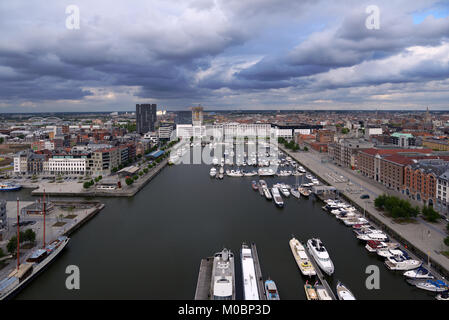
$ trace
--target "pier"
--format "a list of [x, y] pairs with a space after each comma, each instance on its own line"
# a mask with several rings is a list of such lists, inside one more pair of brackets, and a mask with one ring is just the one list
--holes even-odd
[[202, 259], [200, 265], [195, 295], [195, 300], [210, 300], [210, 290], [212, 274], [213, 265], [214, 257], [207, 257], [209, 258]]
[[316, 272], [316, 274], [324, 288], [325, 288], [330, 297], [334, 300], [338, 300], [337, 299], [333, 291], [330, 287], [321, 270], [314, 259], [311, 255], [308, 250], [309, 250], [307, 247], [305, 251], [310, 261], [314, 267]]
[[259, 294], [259, 299], [262, 300], [266, 300], [266, 294], [264, 288], [264, 281], [262, 275], [259, 259], [256, 246], [253, 242], [251, 245], [252, 254], [254, 263], [255, 273], [257, 279], [257, 283]]

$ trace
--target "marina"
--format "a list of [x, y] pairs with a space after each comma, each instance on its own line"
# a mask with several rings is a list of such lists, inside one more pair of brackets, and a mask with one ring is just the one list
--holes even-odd
[[[322, 209], [324, 203], [316, 197], [283, 199], [287, 205], [281, 210], [275, 210], [273, 204], [261, 200], [261, 196], [251, 189], [252, 177], [219, 180], [211, 179], [204, 173], [207, 166], [178, 165], [170, 167], [160, 173], [157, 177], [132, 199], [108, 198], [102, 200], [106, 206], [102, 213], [74, 233], [67, 249], [44, 273], [18, 294], [17, 299], [48, 298], [105, 298], [193, 299], [198, 281], [198, 270], [201, 259], [218, 251], [225, 246], [238, 253], [243, 239], [252, 239], [263, 256], [262, 279], [274, 278], [282, 299], [306, 299], [304, 285], [307, 279], [301, 277], [297, 264], [293, 262], [291, 249], [286, 246], [292, 234], [300, 235], [302, 240], [317, 237], [322, 240], [331, 254], [335, 267], [333, 276], [325, 279], [330, 287], [335, 289], [339, 278], [358, 299], [435, 299], [435, 293], [414, 287], [407, 283], [401, 272], [391, 272], [384, 266], [384, 259], [365, 250], [366, 242], [357, 240], [352, 229]], [[84, 286], [82, 291], [69, 291], [59, 287], [65, 280], [64, 272], [66, 265], [76, 263], [83, 272]], [[378, 265], [383, 283], [380, 290], [367, 290], [364, 285], [366, 277], [365, 268], [370, 265]], [[131, 266], [133, 271], [125, 281], [118, 279], [121, 290], [110, 290], [108, 278], [119, 272], [132, 269], [129, 263], [137, 254], [141, 259], [139, 264]], [[243, 299], [243, 287], [240, 257], [235, 260], [236, 280], [236, 299]], [[282, 178], [283, 183], [294, 185], [295, 176], [285, 177], [265, 177], [267, 185], [277, 184]], [[171, 251], [175, 260], [184, 262], [182, 269], [165, 262], [167, 251]], [[18, 193], [24, 200], [33, 199], [25, 189], [16, 193], [4, 193], [13, 201]], [[141, 284], [142, 279], [137, 274], [151, 274], [146, 281], [155, 289], [148, 292]], [[165, 211], [147, 210], [152, 201], [164, 203]], [[121, 251], [122, 259], [115, 259], [115, 249], [124, 246], [129, 250]], [[190, 201], [198, 194], [205, 196], [202, 202]], [[93, 253], [99, 258], [93, 265], [89, 257]], [[172, 195], [165, 192], [169, 189], [177, 196], [177, 201], [172, 201]], [[180, 276], [170, 280], [172, 272], [177, 272]], [[189, 204], [188, 215], [185, 210], [185, 203]], [[141, 254], [150, 251], [152, 256]], [[176, 279], [183, 279], [182, 286]], [[314, 285], [315, 281], [309, 280], [310, 285]], [[192, 255], [192, 247], [197, 248]], [[173, 218], [179, 223], [173, 224]], [[155, 259], [161, 262], [155, 265]]]

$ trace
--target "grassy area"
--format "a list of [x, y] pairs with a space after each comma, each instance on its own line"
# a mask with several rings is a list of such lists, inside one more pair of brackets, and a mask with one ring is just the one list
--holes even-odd
[[56, 223], [52, 225], [55, 227], [60, 227], [65, 225], [67, 223], [65, 222], [56, 222]]
[[[408, 224], [410, 223], [414, 224], [418, 224], [419, 223], [416, 219], [412, 218], [396, 218], [392, 220], [394, 221], [394, 222], [398, 224]], [[390, 216], [391, 218], [391, 215], [387, 215]]]
[[68, 219], [73, 219], [77, 217], [78, 216], [74, 214], [71, 214], [66, 216], [64, 217]]
[[449, 258], [449, 251], [442, 251], [441, 254], [442, 254], [448, 258]]
[[0, 172], [5, 171], [10, 171], [14, 169], [14, 167], [13, 166], [10, 166], [6, 167], [0, 168]]

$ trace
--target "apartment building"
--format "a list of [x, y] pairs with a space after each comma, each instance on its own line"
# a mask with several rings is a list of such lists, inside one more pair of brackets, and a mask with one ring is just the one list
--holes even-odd
[[336, 143], [329, 144], [328, 149], [328, 153], [330, 158], [340, 166], [348, 167], [353, 169], [358, 168], [358, 156], [357, 158], [358, 152], [362, 149], [366, 149], [371, 148], [375, 145], [373, 143], [362, 139], [343, 139]]
[[88, 155], [56, 155], [44, 162], [43, 166], [44, 172], [53, 175], [85, 175], [88, 165]]

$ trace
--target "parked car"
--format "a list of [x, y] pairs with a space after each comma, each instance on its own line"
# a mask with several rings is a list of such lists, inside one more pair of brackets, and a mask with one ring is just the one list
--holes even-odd
[[371, 197], [367, 194], [364, 194], [359, 197], [362, 199], [368, 199]]

